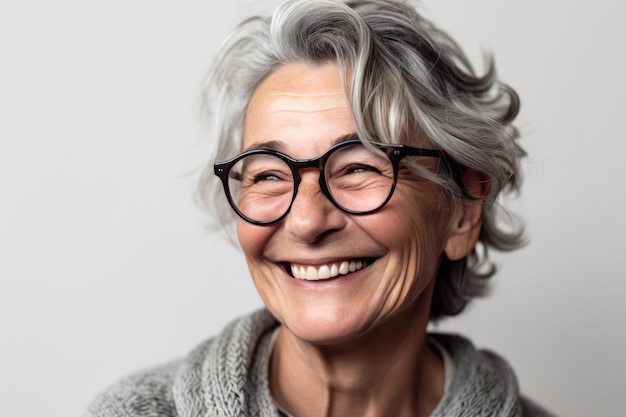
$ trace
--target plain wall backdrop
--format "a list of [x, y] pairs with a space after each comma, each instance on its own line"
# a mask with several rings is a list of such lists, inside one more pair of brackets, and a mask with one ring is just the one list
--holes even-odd
[[[133, 371], [182, 356], [234, 318], [261, 305], [241, 255], [221, 235], [204, 229], [205, 215], [195, 207], [192, 198], [195, 175], [206, 157], [209, 144], [197, 118], [198, 97], [203, 77], [221, 40], [242, 18], [271, 8], [265, 1], [147, 0], [92, 2], [73, 0], [6, 1], [0, 6], [0, 409], [5, 416], [78, 416], [100, 390]], [[479, 346], [491, 348], [506, 357], [517, 371], [523, 392], [562, 416], [615, 416], [623, 414], [626, 367], [624, 241], [626, 231], [623, 163], [626, 151], [623, 123], [625, 111], [624, 4], [610, 0], [587, 1], [557, 0], [424, 0], [423, 11], [452, 33], [481, 69], [481, 50], [493, 51], [502, 79], [516, 88], [523, 99], [520, 122], [529, 156], [525, 162], [526, 181], [521, 198], [511, 204], [527, 220], [530, 245], [515, 253], [498, 257], [500, 269], [490, 298], [474, 302], [463, 316], [442, 322], [437, 329], [465, 333]]]

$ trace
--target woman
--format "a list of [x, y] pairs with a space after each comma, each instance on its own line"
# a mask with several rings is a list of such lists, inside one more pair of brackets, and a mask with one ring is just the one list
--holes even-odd
[[216, 165], [202, 176], [202, 190], [209, 189], [213, 173], [222, 183], [203, 194], [225, 226], [236, 224], [236, 235], [266, 309], [237, 320], [181, 360], [129, 377], [100, 396], [87, 413], [92, 416], [500, 416], [548, 416], [519, 393], [512, 369], [496, 354], [478, 351], [464, 337], [426, 334], [427, 321], [461, 313], [470, 299], [483, 293], [494, 268], [487, 268], [487, 248], [509, 250], [520, 246], [522, 234], [502, 231], [496, 221], [496, 197], [519, 186], [518, 160], [524, 153], [516, 142], [517, 132], [512, 123], [520, 103], [514, 91], [497, 80], [492, 64], [484, 76], [476, 76], [459, 47], [444, 33], [404, 3], [384, 0], [338, 1], [293, 1], [282, 5], [271, 18], [254, 18], [242, 24], [224, 44], [206, 85], [219, 142]]

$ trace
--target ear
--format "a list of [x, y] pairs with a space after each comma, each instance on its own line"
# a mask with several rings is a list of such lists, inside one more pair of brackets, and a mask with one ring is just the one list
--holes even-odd
[[447, 257], [451, 260], [459, 260], [465, 258], [474, 248], [480, 234], [483, 222], [483, 212], [484, 200], [491, 188], [491, 180], [489, 176], [472, 169], [467, 169], [463, 174], [462, 178], [468, 193], [473, 198], [462, 200], [456, 208], [452, 218], [444, 251]]

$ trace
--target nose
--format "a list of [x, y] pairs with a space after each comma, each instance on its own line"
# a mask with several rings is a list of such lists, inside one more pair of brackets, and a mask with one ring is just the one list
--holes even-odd
[[317, 242], [330, 233], [341, 229], [346, 226], [347, 214], [339, 209], [326, 197], [322, 191], [318, 181], [320, 173], [319, 169], [303, 169], [301, 172], [301, 179], [296, 196], [292, 204], [291, 208], [284, 221], [284, 227], [286, 231], [301, 242], [308, 243], [313, 243]]

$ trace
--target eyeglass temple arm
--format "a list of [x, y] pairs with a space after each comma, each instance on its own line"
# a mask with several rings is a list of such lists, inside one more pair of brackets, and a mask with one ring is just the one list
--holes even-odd
[[446, 152], [442, 150], [421, 148], [406, 147], [403, 148], [405, 155], [433, 157], [440, 157], [446, 165], [455, 183], [458, 187], [463, 198], [470, 199], [475, 199], [475, 197], [471, 196], [467, 190], [466, 184], [463, 179], [463, 174], [467, 171], [468, 167], [458, 162]]

